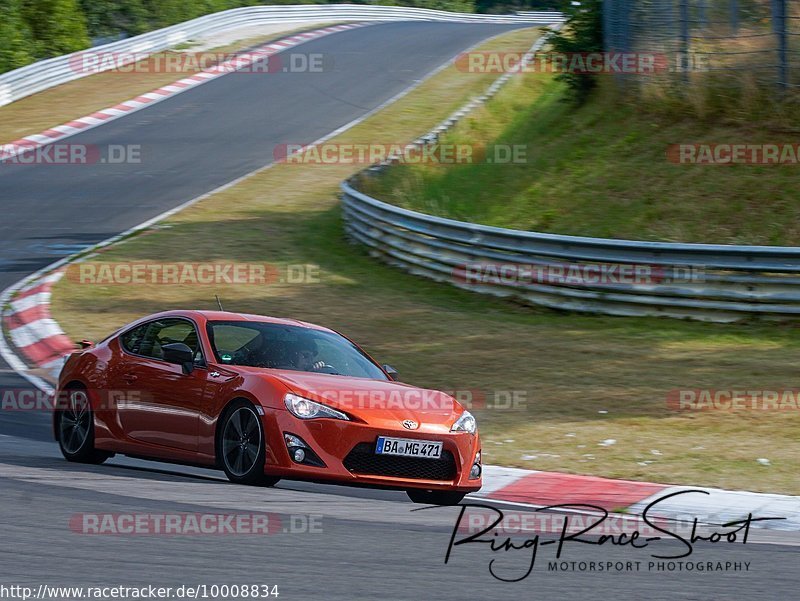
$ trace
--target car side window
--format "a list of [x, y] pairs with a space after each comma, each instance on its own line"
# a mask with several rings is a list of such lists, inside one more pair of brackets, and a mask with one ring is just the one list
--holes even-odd
[[120, 338], [121, 346], [127, 351], [134, 354], [139, 354], [140, 345], [147, 331], [149, 324], [144, 324], [146, 325], [139, 326], [123, 334]]
[[195, 362], [203, 358], [198, 334], [194, 324], [184, 319], [170, 318], [147, 323], [124, 334], [121, 338], [121, 342], [126, 351], [136, 354], [157, 359], [163, 359], [163, 346], [172, 343], [183, 343], [191, 348], [195, 356]]

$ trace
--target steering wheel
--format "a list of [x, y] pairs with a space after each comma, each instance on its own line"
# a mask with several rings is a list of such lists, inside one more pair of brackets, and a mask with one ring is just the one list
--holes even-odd
[[322, 361], [318, 361], [312, 365], [311, 371], [315, 373], [321, 373], [334, 375], [339, 374], [339, 371], [332, 365], [326, 363]]

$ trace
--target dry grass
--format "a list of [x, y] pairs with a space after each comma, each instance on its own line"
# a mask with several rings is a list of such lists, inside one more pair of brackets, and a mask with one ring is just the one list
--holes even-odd
[[[736, 325], [724, 326], [651, 319], [628, 319], [566, 315], [520, 307], [410, 276], [378, 263], [343, 238], [338, 197], [338, 182], [356, 169], [352, 166], [278, 165], [171, 218], [163, 228], [132, 238], [92, 260], [99, 261], [265, 261], [281, 266], [300, 263], [320, 265], [320, 283], [258, 287], [151, 286], [146, 288], [82, 286], [66, 278], [55, 288], [53, 314], [70, 336], [100, 338], [117, 326], [143, 314], [173, 307], [214, 308], [213, 294], [220, 293], [228, 309], [301, 318], [340, 329], [362, 343], [373, 356], [396, 366], [406, 382], [448, 390], [478, 389], [489, 396], [502, 391], [517, 391], [524, 402], [514, 409], [487, 408], [476, 412], [482, 429], [486, 462], [540, 469], [800, 494], [796, 473], [799, 415], [714, 414], [676, 415], [666, 408], [666, 392], [676, 388], [789, 387], [796, 375], [797, 336], [793, 326]], [[448, 69], [375, 117], [339, 137], [337, 141], [354, 141], [414, 139], [487, 83], [485, 78]], [[491, 48], [517, 49], [531, 43], [532, 33], [517, 33], [491, 43]], [[614, 438], [615, 445], [601, 448], [597, 443]], [[758, 457], [770, 458], [771, 466], [757, 464]]]
[[[746, 124], [757, 122], [796, 131], [798, 124], [798, 108], [800, 97], [796, 90], [789, 89], [783, 94], [778, 87], [778, 47], [767, 5], [761, 4], [762, 17], [746, 19], [736, 31], [720, 22], [691, 31], [692, 38], [689, 49], [690, 73], [685, 74], [678, 71], [639, 79], [640, 103], [652, 110], [664, 113], [674, 118], [689, 117], [715, 122]], [[679, 55], [672, 43], [672, 49], [667, 51], [671, 64], [678, 67]], [[796, 52], [796, 34], [789, 32], [789, 56]], [[648, 41], [645, 33], [641, 51], [646, 51], [658, 41]], [[795, 15], [790, 18], [788, 28], [794, 28]], [[790, 71], [790, 79], [796, 78], [796, 72]]]

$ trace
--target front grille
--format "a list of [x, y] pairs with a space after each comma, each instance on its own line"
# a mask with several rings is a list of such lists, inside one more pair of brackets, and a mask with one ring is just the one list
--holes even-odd
[[368, 443], [359, 443], [347, 456], [344, 461], [344, 465], [351, 473], [366, 475], [374, 475], [415, 479], [452, 481], [456, 475], [456, 466], [453, 454], [449, 451], [443, 449], [441, 457], [437, 459], [383, 455], [374, 454], [374, 444]]

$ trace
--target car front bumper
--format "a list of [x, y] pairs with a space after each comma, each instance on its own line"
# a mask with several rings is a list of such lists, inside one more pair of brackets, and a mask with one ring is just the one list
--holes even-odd
[[[470, 479], [470, 472], [476, 455], [481, 449], [479, 434], [452, 432], [439, 425], [422, 425], [416, 430], [332, 419], [300, 420], [287, 411], [266, 411], [263, 417], [267, 441], [265, 474], [290, 479], [332, 481], [343, 484], [367, 485], [403, 489], [416, 488], [465, 492], [474, 492], [481, 488], [482, 478]], [[442, 442], [442, 459], [414, 458], [397, 458], [393, 456], [375, 455], [374, 450], [379, 436], [384, 436]], [[284, 434], [291, 434], [302, 439], [324, 464], [324, 467], [298, 463], [293, 460], [284, 441]]]

